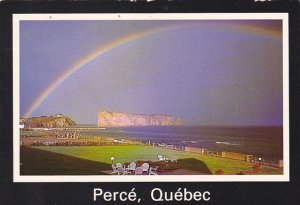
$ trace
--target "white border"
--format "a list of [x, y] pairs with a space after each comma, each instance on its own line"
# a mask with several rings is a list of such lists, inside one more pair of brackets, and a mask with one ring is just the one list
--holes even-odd
[[[114, 14], [13, 14], [13, 128], [13, 181], [16, 182], [134, 182], [218, 182], [265, 181], [290, 181], [289, 170], [289, 83], [289, 58], [288, 35], [288, 14], [286, 13], [204, 13], [190, 13], [186, 14], [180, 13], [164, 14], [149, 14], [116, 13]], [[283, 154], [284, 166], [283, 175], [177, 175], [137, 176], [97, 176], [87, 175], [67, 176], [63, 175], [47, 176], [20, 176], [20, 160], [19, 137], [20, 89], [20, 64], [19, 59], [20, 55], [19, 40], [20, 36], [19, 29], [21, 20], [262, 20], [264, 19], [277, 19], [283, 21], [283, 132], [283, 145], [284, 143]]]

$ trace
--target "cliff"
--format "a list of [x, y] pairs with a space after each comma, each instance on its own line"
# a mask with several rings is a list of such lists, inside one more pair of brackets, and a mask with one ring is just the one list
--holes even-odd
[[27, 118], [24, 120], [24, 124], [26, 128], [31, 127], [31, 128], [40, 127], [51, 128], [58, 127], [67, 127], [71, 126], [76, 125], [76, 123], [68, 117], [64, 116], [56, 117], [52, 117], [54, 116], [49, 117], [45, 116], [46, 117], [39, 117]]
[[183, 119], [179, 118], [177, 118], [175, 122], [175, 125], [180, 126], [184, 125], [184, 123]]
[[139, 126], [168, 126], [175, 125], [174, 122], [174, 117], [168, 115], [158, 114], [133, 114], [118, 112], [109, 112], [105, 110], [103, 110], [98, 113], [98, 126], [101, 127], [118, 127]]

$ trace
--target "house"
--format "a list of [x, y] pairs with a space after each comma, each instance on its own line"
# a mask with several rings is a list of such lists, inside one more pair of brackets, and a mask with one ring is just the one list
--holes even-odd
[[61, 114], [58, 114], [54, 115], [54, 117], [63, 117], [63, 115]]

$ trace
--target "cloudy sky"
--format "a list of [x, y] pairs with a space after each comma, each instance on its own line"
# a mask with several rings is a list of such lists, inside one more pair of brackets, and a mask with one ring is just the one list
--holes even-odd
[[[97, 113], [100, 109], [141, 114], [150, 114], [161, 113], [183, 118], [186, 124], [197, 125], [282, 125], [282, 113], [283, 109], [282, 94], [282, 50], [281, 21], [272, 20], [268, 21], [198, 21], [189, 22], [185, 21], [22, 21], [20, 25], [20, 90], [21, 116], [27, 115], [32, 116], [51, 115], [59, 113], [69, 116], [78, 123], [85, 124], [97, 124]], [[142, 33], [144, 31], [152, 31], [133, 39], [116, 45], [103, 54], [97, 56], [83, 65], [56, 86], [35, 108], [31, 109], [40, 95], [78, 61], [104, 45], [108, 45], [131, 34]]]

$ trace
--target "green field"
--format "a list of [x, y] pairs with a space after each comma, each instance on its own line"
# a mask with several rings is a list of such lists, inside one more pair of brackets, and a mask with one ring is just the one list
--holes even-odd
[[21, 175], [72, 175], [105, 174], [103, 171], [111, 169], [111, 156], [115, 157], [114, 163], [128, 163], [134, 161], [149, 161], [153, 162], [157, 161], [157, 155], [160, 154], [170, 157], [175, 155], [178, 159], [177, 167], [190, 170], [196, 171], [200, 173], [210, 174], [214, 174], [217, 169], [223, 170], [225, 174], [234, 174], [243, 171], [251, 170], [253, 165], [252, 163], [210, 156], [202, 155], [179, 151], [163, 149], [159, 147], [145, 146], [38, 146], [34, 147], [21, 147]]

